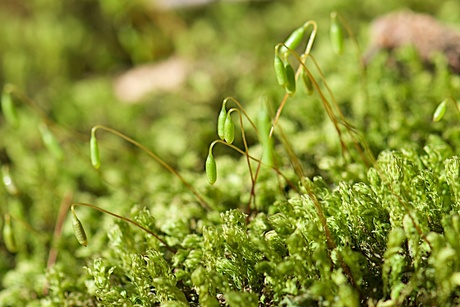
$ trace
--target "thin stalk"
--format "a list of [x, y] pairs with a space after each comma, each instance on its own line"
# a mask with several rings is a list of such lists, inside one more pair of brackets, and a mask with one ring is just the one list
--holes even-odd
[[[298, 188], [276, 167], [274, 166], [269, 166], [263, 163], [261, 160], [250, 155], [248, 155], [249, 158], [254, 161], [260, 164], [271, 168], [279, 175], [284, 179], [291, 188], [297, 192], [299, 192]], [[210, 149], [212, 152], [212, 148], [217, 144], [222, 144], [229, 147], [243, 155], [247, 155], [244, 151], [237, 147], [222, 140], [219, 139], [214, 141], [210, 144]]]
[[[386, 179], [389, 184], [390, 190], [394, 196], [398, 199], [398, 201], [405, 209], [420, 236], [426, 241], [431, 249], [431, 244], [426, 238], [418, 224], [415, 221], [415, 219], [410, 212], [408, 207], [401, 197], [401, 196], [396, 193], [393, 188], [391, 182], [387, 177], [383, 171], [375, 163], [375, 158], [370, 150], [366, 141], [362, 140], [361, 145], [363, 143], [364, 151], [367, 155], [366, 157], [358, 144], [356, 137], [356, 128], [347, 122], [337, 103], [331, 90], [327, 84], [325, 79], [323, 75], [317, 62], [311, 54], [310, 56], [320, 74], [324, 84], [325, 84], [326, 88], [330, 95], [336, 109], [339, 114], [340, 119], [340, 123], [346, 128], [349, 134], [352, 138], [354, 144], [363, 161], [369, 166], [369, 163], [374, 166], [381, 176], [381, 177]], [[312, 79], [312, 83], [318, 91], [323, 102], [328, 102], [320, 90], [316, 81]], [[307, 72], [311, 78], [310, 72], [307, 69]], [[459, 106], [456, 104], [457, 110]], [[302, 61], [301, 63], [303, 66], [304, 64]]]
[[[72, 192], [67, 192], [64, 196], [61, 202], [59, 211], [56, 222], [51, 245], [48, 257], [47, 266], [47, 271], [49, 271], [54, 265], [56, 261], [58, 254], [58, 249], [55, 247], [61, 236], [62, 232], [62, 227], [65, 220], [66, 215], [71, 205], [73, 196]], [[49, 288], [48, 280], [46, 280], [43, 289], [43, 293], [45, 296], [48, 294]]]
[[[323, 209], [315, 195], [307, 183], [306, 185], [303, 169], [300, 162], [294, 152], [285, 135], [281, 132], [281, 138], [284, 146], [287, 151], [294, 168], [309, 196], [312, 200], [321, 223], [326, 237], [327, 244], [329, 251], [334, 249], [337, 247], [327, 224]], [[295, 75], [296, 80], [300, 74], [302, 69], [305, 69], [313, 85], [317, 91], [323, 103], [323, 105], [337, 132], [338, 133], [342, 149], [347, 152], [347, 147], [342, 138], [342, 132], [339, 126], [339, 122], [336, 117], [331, 106], [319, 87], [319, 85], [306, 66], [305, 61], [309, 54], [310, 53], [305, 53], [301, 58], [295, 51], [291, 50], [285, 46], [290, 52], [292, 54], [296, 57], [300, 64]], [[276, 113], [269, 136], [272, 137], [274, 129], [281, 114], [282, 109], [286, 102], [289, 95], [286, 93]], [[340, 260], [341, 265], [353, 286], [357, 287], [350, 269], [340, 256], [339, 262]], [[278, 51], [279, 43], [275, 48], [276, 52]], [[338, 115], [342, 115], [340, 111]], [[365, 159], [362, 160], [366, 163]], [[343, 118], [345, 122], [347, 121]]]
[[[306, 55], [310, 54], [314, 41], [316, 37], [317, 29], [317, 23], [314, 21], [309, 21], [304, 24], [304, 28], [306, 28], [310, 25], [312, 25], [313, 29], [310, 35], [306, 48], [304, 52]], [[284, 96], [282, 101], [276, 112], [275, 117], [273, 121], [272, 127], [270, 131], [269, 137], [272, 137], [276, 125], [286, 102], [289, 97], [290, 96], [286, 93]], [[285, 47], [284, 43], [280, 43], [275, 46], [275, 52], [278, 53], [278, 51], [279, 47], [283, 46], [289, 50], [290, 52], [294, 52], [295, 54], [295, 51], [290, 50], [286, 45]], [[296, 73], [296, 80], [297, 78], [299, 73], [299, 69]]]
[[[322, 93], [320, 94], [323, 105], [327, 104], [331, 111], [331, 115], [328, 114], [329, 116], [336, 126], [336, 131], [338, 128], [338, 124], [341, 123], [346, 129], [352, 139], [353, 143], [361, 158], [364, 163], [368, 166], [372, 165], [375, 161], [373, 155], [366, 157], [361, 149], [357, 140], [353, 132], [357, 130], [346, 120], [338, 104], [332, 91], [328, 85], [320, 67], [314, 56], [310, 54], [309, 58], [310, 57], [314, 64], [321, 77], [321, 79], [333, 103], [335, 110], [338, 114], [338, 117], [336, 117], [332, 110], [333, 110], [329, 103]], [[303, 61], [300, 65], [305, 65]], [[339, 137], [341, 134], [339, 132]], [[336, 119], [339, 118], [339, 120]], [[342, 142], [341, 136], [341, 141]]]
[[313, 27], [313, 29], [310, 35], [304, 54], [310, 54], [311, 49], [313, 44], [316, 37], [317, 29], [317, 23], [314, 21], [309, 21], [305, 23], [304, 26], [306, 28], [310, 25], [314, 26]]
[[71, 129], [66, 128], [52, 120], [49, 117], [38, 105], [36, 101], [35, 101], [29, 97], [23, 92], [18, 88], [12, 84], [6, 84], [4, 88], [13, 95], [21, 102], [31, 109], [34, 113], [38, 115], [45, 124], [51, 128], [65, 132], [72, 135], [77, 137], [80, 139], [86, 139], [86, 136], [84, 134], [74, 131], [69, 130]]
[[285, 94], [282, 101], [281, 101], [280, 105], [277, 110], [277, 111], [273, 120], [272, 126], [270, 130], [269, 137], [272, 137], [275, 127], [276, 126], [281, 115], [281, 113], [289, 97], [290, 97], [289, 94], [285, 93]]
[[187, 180], [168, 164], [146, 147], [133, 139], [129, 137], [118, 131], [108, 127], [100, 125], [92, 127], [92, 133], [95, 133], [97, 129], [100, 129], [111, 133], [116, 135], [139, 148], [150, 156], [165, 168], [179, 179], [192, 193], [196, 196], [200, 203], [205, 209], [210, 210], [210, 206], [204, 199], [201, 195]]
[[256, 182], [254, 176], [249, 156], [249, 149], [248, 147], [244, 128], [242, 115], [240, 109], [234, 108], [233, 108], [228, 111], [229, 116], [233, 111], [234, 111], [238, 112], [239, 118], [242, 137], [244, 148], [244, 154], [246, 158], [250, 175], [251, 181], [251, 190], [250, 197], [248, 203], [248, 217], [250, 213], [250, 205], [253, 200], [254, 204], [255, 207], [255, 186]]
[[174, 253], [175, 253], [175, 250], [171, 247], [162, 239], [156, 234], [154, 233], [150, 230], [144, 227], [138, 223], [132, 220], [101, 208], [91, 204], [83, 203], [73, 203], [72, 206], [83, 206], [91, 208], [110, 215], [133, 225], [136, 227], [141, 229], [154, 237], [160, 242], [170, 251]]
[[225, 98], [223, 103], [227, 103], [228, 101], [232, 101], [237, 105], [239, 109], [245, 116], [250, 123], [253, 128], [257, 134], [257, 130], [258, 131], [256, 126], [254, 123], [245, 111], [245, 110], [241, 104], [236, 98], [232, 97], [228, 97], [226, 98]]

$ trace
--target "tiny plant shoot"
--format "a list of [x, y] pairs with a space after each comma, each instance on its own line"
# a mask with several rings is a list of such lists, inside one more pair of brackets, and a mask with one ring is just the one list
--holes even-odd
[[[252, 166], [250, 162], [249, 149], [247, 143], [243, 121], [243, 115], [247, 118], [251, 125], [257, 133], [257, 127], [249, 117], [240, 103], [232, 97], [228, 97], [223, 101], [221, 110], [218, 117], [217, 128], [219, 138], [224, 141], [225, 144], [231, 147], [235, 137], [235, 126], [231, 114], [236, 111], [239, 117], [239, 122], [241, 130], [241, 134], [244, 147], [244, 151], [243, 153], [246, 157], [248, 167], [251, 179], [252, 188], [251, 189], [251, 195], [248, 204], [248, 209], [253, 201], [255, 205], [255, 193], [254, 193], [257, 174], [253, 174]], [[217, 178], [217, 170], [215, 161], [212, 152], [212, 148], [216, 142], [215, 140], [210, 146], [208, 156], [205, 164], [205, 168], [209, 183], [214, 184]], [[227, 101], [233, 101], [237, 106], [237, 108], [231, 108], [227, 113], [226, 108]]]

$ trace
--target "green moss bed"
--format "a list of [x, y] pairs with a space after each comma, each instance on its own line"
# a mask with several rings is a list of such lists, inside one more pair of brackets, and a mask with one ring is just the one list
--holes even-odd
[[[460, 117], [458, 106], [460, 77], [451, 73], [442, 54], [435, 55], [429, 65], [422, 63], [414, 49], [407, 47], [389, 52], [381, 50], [365, 68], [359, 60], [369, 41], [367, 33], [372, 17], [406, 7], [422, 12], [430, 12], [452, 27], [458, 27], [458, 1], [370, 1], [357, 8], [353, 0], [308, 4], [304, 1], [219, 1], [200, 6], [161, 10], [143, 1], [31, 1], [6, 1], [1, 11], [0, 45], [5, 47], [1, 55], [2, 113], [0, 119], [0, 161], [3, 184], [0, 195], [0, 306], [456, 306], [460, 304]], [[113, 92], [116, 75], [139, 65], [159, 62], [172, 57], [179, 57], [191, 65], [184, 82], [172, 89], [152, 92], [135, 103], [125, 103]], [[295, 94], [288, 95], [293, 85], [279, 86], [273, 65], [275, 46], [310, 19], [318, 24], [311, 52], [303, 53], [314, 27], [308, 26], [298, 47], [289, 52], [279, 45], [279, 55], [312, 82], [312, 94], [298, 75]], [[344, 31], [342, 55], [334, 53], [337, 42], [329, 39], [330, 12], [338, 12], [339, 28]], [[224, 99], [235, 128], [226, 127], [222, 141], [217, 133], [218, 117]], [[445, 99], [443, 119], [432, 121], [436, 108]], [[275, 117], [274, 134], [267, 138]], [[205, 162], [210, 152], [214, 161]]]

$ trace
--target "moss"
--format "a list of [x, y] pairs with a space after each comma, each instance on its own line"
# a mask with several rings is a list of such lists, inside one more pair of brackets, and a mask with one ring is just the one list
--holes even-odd
[[[0, 39], [8, 49], [2, 59], [1, 79], [9, 93], [8, 109], [14, 108], [19, 125], [12, 125], [0, 117], [0, 162], [5, 189], [1, 189], [1, 228], [7, 215], [16, 239], [17, 252], [9, 251], [0, 239], [0, 306], [327, 306], [458, 305], [460, 260], [459, 176], [460, 172], [458, 115], [449, 101], [442, 120], [432, 123], [431, 118], [438, 104], [459, 91], [459, 77], [450, 73], [443, 58], [435, 58], [432, 70], [427, 72], [412, 48], [402, 48], [393, 54], [400, 66], [390, 67], [387, 54], [379, 53], [367, 67], [367, 77], [363, 75], [349, 36], [345, 37], [343, 55], [336, 57], [327, 38], [330, 12], [341, 8], [339, 22], [348, 20], [359, 41], [366, 41], [360, 27], [369, 24], [367, 7], [358, 8], [348, 1], [314, 4], [306, 9], [302, 1], [229, 4], [222, 1], [198, 8], [164, 13], [149, 11], [139, 3], [127, 7], [117, 2], [72, 3], [68, 10], [51, 2], [33, 1], [22, 6], [9, 4]], [[196, 74], [174, 92], [153, 94], [137, 105], [123, 105], [112, 94], [112, 73], [124, 67], [173, 55], [181, 55], [196, 63]], [[317, 16], [318, 36], [311, 53], [321, 67], [322, 75], [309, 59], [301, 69], [316, 89], [311, 97], [300, 85], [287, 102], [276, 125], [273, 139], [267, 139], [271, 119], [283, 99], [284, 89], [277, 85], [273, 65], [273, 47], [301, 24], [303, 16]], [[231, 94], [239, 97], [227, 100], [227, 108], [235, 111], [233, 148], [220, 139], [213, 148], [217, 171], [216, 183], [210, 187], [203, 168], [209, 145], [216, 136], [220, 101]], [[120, 219], [89, 208], [78, 207], [78, 216], [88, 236], [88, 247], [80, 247], [72, 231], [70, 208], [73, 203], [88, 203], [126, 218]], [[98, 133], [100, 168], [92, 168], [89, 147], [92, 126], [105, 125], [132, 137], [133, 143], [117, 133]], [[420, 10], [438, 12], [441, 17], [452, 2], [425, 1]], [[289, 62], [296, 68], [302, 58], [288, 51]], [[258, 170], [260, 157], [268, 151], [270, 160]], [[400, 1], [390, 1], [389, 7], [400, 7]], [[328, 83], [335, 100], [324, 86]]]

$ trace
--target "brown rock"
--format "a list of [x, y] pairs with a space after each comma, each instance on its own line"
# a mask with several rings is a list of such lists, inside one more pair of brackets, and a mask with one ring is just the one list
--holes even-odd
[[400, 47], [408, 45], [413, 46], [420, 56], [425, 62], [429, 62], [434, 53], [439, 52], [443, 53], [446, 57], [451, 70], [456, 73], [460, 73], [460, 33], [454, 29], [448, 27], [440, 23], [430, 15], [415, 13], [408, 10], [393, 12], [376, 19], [371, 26], [371, 45], [364, 58], [366, 63], [381, 49], [391, 50]]
[[151, 63], [146, 64], [135, 67], [125, 72], [115, 79], [113, 86], [116, 97], [121, 101], [128, 103], [137, 103], [149, 94], [156, 92], [172, 92], [177, 90], [184, 82], [190, 70], [190, 65], [186, 60], [176, 57], [172, 57], [161, 62]]

